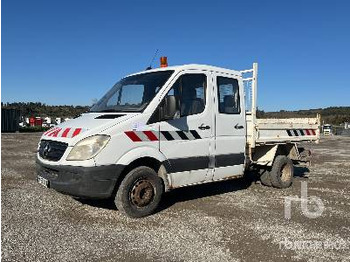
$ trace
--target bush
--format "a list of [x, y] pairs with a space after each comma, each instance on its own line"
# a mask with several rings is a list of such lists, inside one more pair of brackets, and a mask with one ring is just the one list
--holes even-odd
[[30, 132], [43, 132], [48, 130], [50, 128], [39, 126], [32, 126], [28, 127], [21, 127], [19, 128], [19, 132], [23, 133]]

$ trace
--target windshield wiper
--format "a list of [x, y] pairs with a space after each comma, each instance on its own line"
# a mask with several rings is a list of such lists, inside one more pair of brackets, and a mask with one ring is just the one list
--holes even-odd
[[104, 109], [106, 110], [96, 111], [88, 111], [91, 113], [101, 113], [112, 112], [116, 113], [117, 111], [117, 113], [134, 112], [140, 112], [140, 110], [138, 109], [128, 109], [130, 110], [126, 109], [122, 110], [110, 109]]
[[99, 112], [121, 112], [115, 109], [106, 109], [101, 111], [96, 111]]

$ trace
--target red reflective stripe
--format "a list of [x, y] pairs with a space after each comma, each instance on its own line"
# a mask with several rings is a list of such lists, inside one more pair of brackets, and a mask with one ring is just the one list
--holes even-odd
[[312, 134], [315, 135], [316, 135], [316, 134], [315, 130], [311, 130]]
[[72, 137], [76, 136], [77, 135], [81, 132], [82, 128], [76, 128], [73, 133]]
[[62, 134], [62, 137], [67, 137], [67, 135], [69, 132], [71, 128], [66, 128]]
[[155, 134], [151, 131], [143, 131], [143, 133], [147, 136], [150, 141], [158, 141], [158, 139]]
[[55, 130], [56, 129], [58, 128], [56, 127], [52, 128], [51, 128], [44, 133], [46, 135], [51, 132]]
[[57, 129], [48, 136], [58, 137], [57, 136], [58, 134], [61, 130], [61, 128], [59, 128]]
[[43, 134], [45, 135], [49, 135], [49, 133], [53, 132], [59, 127], [55, 127], [53, 128], [52, 128], [48, 130]]
[[142, 141], [136, 134], [135, 132], [131, 131], [126, 131], [125, 133], [133, 142], [137, 142]]
[[51, 131], [48, 135], [49, 136], [53, 136], [57, 130], [59, 128], [55, 128], [55, 129]]
[[310, 131], [308, 129], [304, 130], [306, 131], [307, 135], [310, 135]]

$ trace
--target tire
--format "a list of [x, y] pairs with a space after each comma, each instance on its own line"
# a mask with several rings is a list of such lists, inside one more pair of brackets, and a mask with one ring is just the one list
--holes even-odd
[[270, 177], [270, 173], [269, 171], [265, 169], [264, 171], [263, 169], [263, 172], [260, 177], [260, 180], [263, 185], [271, 187], [272, 185], [271, 179]]
[[163, 182], [161, 178], [157, 176], [156, 172], [152, 169], [146, 166], [142, 166], [134, 169], [129, 172], [123, 180], [118, 188], [116, 196], [114, 201], [119, 211], [128, 216], [136, 218], [139, 217], [143, 217], [151, 214], [155, 211], [159, 204], [164, 190], [164, 186]]
[[287, 188], [291, 186], [293, 181], [293, 177], [294, 171], [293, 164], [292, 160], [287, 157], [287, 156], [280, 155], [275, 158], [275, 159], [270, 172], [270, 177], [272, 185], [277, 188]]

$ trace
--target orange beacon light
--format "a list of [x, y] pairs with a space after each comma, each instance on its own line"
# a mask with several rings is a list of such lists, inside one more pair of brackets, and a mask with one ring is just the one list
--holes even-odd
[[160, 67], [163, 67], [161, 68], [166, 67], [168, 66], [167, 60], [167, 57], [163, 56], [161, 57], [160, 58]]

